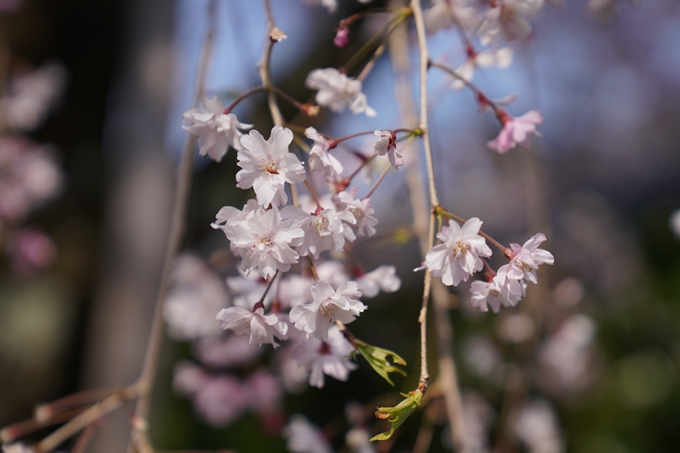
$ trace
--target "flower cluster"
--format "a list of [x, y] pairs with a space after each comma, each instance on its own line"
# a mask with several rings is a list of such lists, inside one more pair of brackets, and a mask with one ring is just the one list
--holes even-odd
[[[521, 245], [512, 243], [510, 249], [505, 249], [504, 254], [510, 259], [509, 263], [500, 267], [495, 274], [490, 268], [487, 273], [488, 281], [476, 281], [471, 284], [472, 295], [471, 302], [473, 306], [484, 312], [488, 311], [489, 307], [496, 313], [503, 307], [514, 307], [525, 295], [526, 286], [525, 279], [532, 283], [537, 283], [536, 271], [541, 264], [554, 264], [554, 259], [551, 253], [538, 247], [547, 238], [540, 232]], [[452, 220], [437, 235], [437, 239], [442, 242], [429, 250], [423, 264], [435, 277], [441, 277], [443, 283], [448, 286], [456, 286], [468, 280], [471, 275], [483, 269], [485, 265], [483, 259], [492, 256], [492, 250], [487, 246], [485, 238], [480, 233], [482, 222], [477, 217], [465, 221], [462, 227]]]

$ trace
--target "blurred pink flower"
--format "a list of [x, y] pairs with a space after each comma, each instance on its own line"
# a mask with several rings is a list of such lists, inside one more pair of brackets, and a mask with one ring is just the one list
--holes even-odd
[[536, 129], [536, 125], [542, 123], [543, 119], [539, 111], [532, 110], [519, 117], [513, 117], [504, 112], [499, 113], [499, 117], [503, 123], [503, 127], [497, 138], [487, 143], [489, 147], [496, 150], [502, 154], [508, 151], [518, 145], [527, 145], [530, 135], [541, 135]]
[[51, 265], [55, 262], [57, 255], [57, 248], [51, 238], [41, 231], [32, 227], [27, 227], [14, 232], [10, 238], [7, 251], [11, 261], [11, 266], [13, 270], [19, 274], [26, 275], [31, 275]]

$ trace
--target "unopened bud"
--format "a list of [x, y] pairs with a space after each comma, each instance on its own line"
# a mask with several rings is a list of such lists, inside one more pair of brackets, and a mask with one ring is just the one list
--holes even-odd
[[273, 27], [270, 31], [269, 35], [271, 40], [274, 42], [279, 42], [287, 38], [287, 35], [282, 30], [277, 27]]
[[303, 104], [301, 108], [301, 111], [306, 115], [312, 117], [317, 116], [320, 110], [320, 107], [318, 106], [313, 105], [309, 104]]

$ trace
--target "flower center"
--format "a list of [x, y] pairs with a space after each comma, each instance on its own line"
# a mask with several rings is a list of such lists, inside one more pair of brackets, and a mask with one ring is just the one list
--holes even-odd
[[271, 174], [275, 174], [275, 175], [279, 174], [278, 170], [277, 169], [277, 163], [272, 161], [268, 161], [270, 162], [265, 163], [263, 167], [263, 170]]
[[452, 250], [453, 255], [457, 257], [461, 256], [465, 256], [470, 248], [471, 248], [469, 244], [463, 241], [460, 240], [456, 242], [456, 243]]
[[364, 216], [364, 214], [362, 210], [358, 208], [354, 207], [356, 208], [350, 208], [349, 210], [353, 215], [357, 221], [363, 218]]
[[312, 223], [313, 227], [317, 230], [319, 235], [322, 237], [324, 236], [324, 231], [322, 230], [327, 230], [329, 225], [328, 220], [325, 216], [321, 215], [316, 215], [312, 221]]
[[336, 305], [332, 303], [322, 303], [319, 307], [319, 312], [325, 317], [329, 318], [329, 323], [330, 321], [331, 323], [334, 312], [338, 309], [337, 305]]
[[266, 248], [271, 247], [273, 246], [273, 242], [270, 236], [268, 235], [266, 236], [258, 238], [260, 239], [254, 245], [255, 248], [263, 249]]
[[321, 355], [329, 355], [331, 354], [331, 350], [329, 345], [325, 342], [322, 342], [320, 347], [319, 348], [318, 353]]

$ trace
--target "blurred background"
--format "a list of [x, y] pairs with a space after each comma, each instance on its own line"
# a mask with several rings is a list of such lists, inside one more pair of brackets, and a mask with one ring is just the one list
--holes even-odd
[[[532, 147], [499, 155], [485, 146], [499, 132], [495, 118], [481, 112], [469, 91], [452, 91], [448, 77], [432, 71], [430, 118], [441, 204], [463, 217], [480, 216], [487, 232], [504, 243], [523, 242], [538, 231], [544, 232], [556, 261], [519, 306], [496, 315], [471, 309], [466, 285], [449, 293], [455, 352], [470, 432], [479, 433], [480, 452], [500, 443], [507, 451], [607, 453], [675, 452], [680, 444], [680, 228], [670, 220], [680, 201], [680, 3], [657, 0], [639, 2], [566, 0], [545, 5], [535, 21], [532, 35], [512, 44], [516, 55], [510, 68], [481, 70], [474, 81], [494, 99], [515, 93], [519, 100], [507, 109], [516, 116], [538, 108], [545, 120]], [[138, 377], [151, 320], [167, 235], [177, 160], [187, 136], [181, 128], [181, 113], [191, 106], [198, 59], [206, 28], [207, 0], [95, 0], [13, 0], [0, 2], [0, 80], [3, 84], [0, 152], [0, 426], [30, 417], [35, 405], [86, 388], [132, 383]], [[293, 413], [304, 413], [344, 452], [345, 412], [360, 408], [368, 414], [397, 394], [361, 360], [346, 384], [328, 378], [324, 389], [280, 389], [273, 410], [247, 412], [218, 423], [196, 413], [190, 401], [173, 390], [173, 369], [180, 360], [197, 360], [191, 343], [166, 339], [151, 418], [153, 444], [161, 450], [230, 448], [239, 451], [286, 451], [279, 431]], [[354, 257], [367, 269], [394, 263], [403, 282], [401, 291], [371, 299], [369, 311], [351, 326], [357, 337], [400, 353], [408, 363], [408, 378], [396, 377], [396, 390], [412, 390], [418, 376], [418, 315], [422, 275], [411, 272], [420, 262], [416, 241], [407, 234], [411, 210], [404, 171], [390, 172], [372, 199], [380, 222], [378, 235], [356, 247]], [[275, 84], [302, 102], [312, 96], [303, 81], [311, 69], [342, 66], [386, 21], [379, 15], [352, 27], [351, 45], [339, 50], [332, 43], [339, 20], [355, 12], [383, 5], [340, 0], [337, 12], [297, 0], [273, 0], [274, 16], [289, 37], [275, 48], [271, 65]], [[241, 206], [251, 194], [235, 189], [236, 153], [230, 151], [220, 165], [197, 156], [184, 249], [193, 253], [220, 281], [237, 273], [224, 234], [209, 227], [222, 205]], [[260, 83], [257, 68], [265, 30], [262, 3], [218, 0], [216, 45], [206, 86], [207, 94], [227, 100]], [[335, 138], [358, 131], [401, 127], [391, 63], [385, 55], [363, 83], [369, 104], [379, 112], [375, 118], [344, 114], [294, 120]], [[391, 451], [411, 451], [424, 426], [432, 428], [431, 451], [450, 451], [442, 410], [434, 402], [403, 425]], [[122, 411], [102, 421], [91, 452], [124, 451], [129, 417]], [[465, 59], [459, 34], [447, 28], [430, 36], [431, 57], [454, 67]], [[267, 135], [272, 124], [262, 95], [253, 96], [235, 109], [240, 119]], [[244, 380], [268, 364], [270, 352], [228, 372]], [[374, 141], [355, 139], [350, 149], [371, 152]], [[293, 106], [280, 104], [288, 121], [296, 116]], [[417, 52], [407, 55], [415, 69]]]

